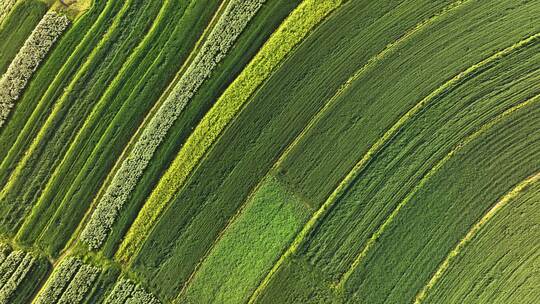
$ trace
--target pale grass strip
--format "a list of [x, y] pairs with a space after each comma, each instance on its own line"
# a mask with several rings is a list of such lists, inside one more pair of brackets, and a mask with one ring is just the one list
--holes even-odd
[[336, 289], [342, 289], [345, 283], [355, 270], [364, 260], [369, 252], [383, 233], [385, 232], [387, 227], [392, 223], [404, 206], [408, 204], [417, 191], [423, 187], [429, 180], [432, 176], [436, 174], [441, 167], [449, 160], [462, 148], [498, 123], [502, 119], [508, 116], [518, 110], [524, 107], [539, 101], [540, 99], [540, 95], [537, 95], [532, 98], [522, 103], [507, 110], [499, 115], [494, 119], [481, 127], [477, 131], [470, 135], [457, 145], [434, 166], [420, 181], [398, 205], [392, 212], [384, 222], [366, 243], [363, 249], [351, 265], [347, 272], [346, 271], [336, 285]]
[[540, 172], [538, 172], [521, 182], [510, 191], [503, 196], [469, 231], [465, 236], [447, 256], [439, 266], [437, 270], [428, 282], [415, 297], [414, 304], [420, 304], [426, 298], [427, 294], [435, 285], [438, 282], [448, 269], [453, 260], [460, 254], [463, 249], [491, 219], [495, 216], [497, 212], [508, 204], [512, 200], [533, 184], [540, 181]]

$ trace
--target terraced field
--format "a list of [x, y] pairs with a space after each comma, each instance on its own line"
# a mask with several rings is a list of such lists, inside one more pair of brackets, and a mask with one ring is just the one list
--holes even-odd
[[0, 2], [0, 303], [519, 303], [540, 303], [540, 0], [512, 0], [152, 0], [6, 0]]

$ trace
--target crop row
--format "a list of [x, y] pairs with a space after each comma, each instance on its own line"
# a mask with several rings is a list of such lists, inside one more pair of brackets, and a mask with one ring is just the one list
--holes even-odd
[[157, 304], [161, 303], [157, 298], [150, 293], [146, 292], [141, 286], [128, 279], [122, 278], [117, 281], [117, 282], [108, 297], [105, 299], [104, 304], [130, 303], [133, 304]]
[[27, 252], [17, 265], [15, 271], [10, 268], [6, 269], [2, 269], [3, 275], [0, 279], [0, 303], [10, 303], [10, 300], [16, 291], [18, 287], [28, 274], [36, 261], [36, 258], [32, 256], [33, 255]]
[[0, 45], [0, 68], [0, 76], [4, 73], [11, 62], [26, 40], [47, 11], [49, 7], [44, 2], [37, 0], [25, 0], [19, 2], [12, 10], [2, 25], [0, 25], [0, 41], [3, 41]]
[[0, 24], [1, 26], [4, 20], [9, 14], [14, 5], [16, 4], [17, 0], [3, 0], [0, 4]]
[[58, 38], [64, 31], [70, 23], [68, 17], [51, 11], [44, 15], [42, 19], [30, 35], [0, 80], [0, 127], [2, 127], [9, 114], [11, 109], [19, 98], [27, 83]]
[[125, 260], [130, 253], [141, 244], [150, 229], [155, 223], [172, 197], [184, 184], [189, 175], [219, 136], [248, 100], [255, 91], [270, 75], [293, 49], [301, 42], [308, 33], [336, 8], [340, 5], [341, 1], [330, 0], [326, 1], [311, 1], [304, 1], [295, 9], [272, 35], [257, 54], [241, 73], [227, 89], [197, 126], [184, 145], [177, 156], [148, 199], [127, 235], [118, 255], [120, 260]]
[[163, 141], [167, 132], [191, 98], [220, 61], [224, 58], [228, 51], [245, 27], [261, 6], [263, 1], [259, 0], [241, 1], [233, 0], [227, 7], [193, 61], [168, 97], [148, 123], [130, 152], [115, 175], [100, 201], [89, 222], [81, 235], [81, 240], [92, 249], [97, 249], [102, 245], [117, 217], [119, 212], [147, 166], [159, 144]]

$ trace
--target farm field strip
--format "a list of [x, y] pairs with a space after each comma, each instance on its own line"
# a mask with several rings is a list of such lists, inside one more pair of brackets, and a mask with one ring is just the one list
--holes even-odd
[[88, 245], [90, 249], [98, 249], [103, 243], [121, 208], [151, 159], [157, 147], [163, 140], [167, 132], [185, 106], [212, 71], [220, 60], [224, 57], [229, 49], [252, 17], [256, 14], [263, 2], [257, 1], [249, 1], [242, 4], [232, 0], [217, 23], [184, 75], [142, 132], [141, 136], [117, 172], [97, 206], [87, 225], [81, 234], [81, 242]]
[[[65, 38], [74, 39], [68, 41], [79, 45], [68, 59], [66, 65], [59, 65], [58, 69], [59, 73], [57, 76], [54, 72], [49, 76], [46, 70], [43, 76], [49, 78], [55, 74], [53, 82], [42, 96], [37, 107], [33, 112], [30, 121], [23, 121], [24, 126], [22, 131], [19, 129], [20, 135], [16, 138], [16, 142], [12, 144], [8, 154], [3, 160], [0, 166], [0, 173], [6, 182], [8, 182], [8, 177], [12, 177], [13, 169], [21, 170], [21, 164], [15, 160], [26, 150], [26, 144], [36, 145], [34, 139], [29, 132], [43, 135], [43, 128], [39, 129], [37, 127], [43, 127], [40, 120], [44, 120], [50, 124], [51, 116], [47, 113], [42, 113], [45, 111], [49, 112], [48, 106], [55, 99], [60, 97], [60, 90], [64, 77], [69, 76], [63, 73], [76, 72], [70, 69], [79, 65], [83, 59], [77, 52], [79, 47], [83, 48], [90, 53], [89, 44], [97, 39], [87, 36], [80, 40], [75, 36], [79, 31], [84, 30], [86, 26], [91, 26], [93, 21], [92, 17], [98, 16], [89, 15], [89, 19], [82, 19], [73, 26], [67, 33]], [[104, 20], [99, 21], [94, 23], [92, 28], [89, 32], [89, 34], [93, 33], [94, 27], [100, 28], [104, 26]], [[105, 18], [116, 11], [107, 10], [112, 8], [105, 7], [104, 15], [100, 15], [101, 20]], [[62, 54], [53, 52], [53, 56], [57, 54], [57, 58], [50, 57], [49, 60], [45, 61], [45, 65], [49, 64], [52, 59], [60, 61]], [[41, 94], [36, 86], [32, 94]], [[25, 94], [22, 99], [28, 102], [33, 102], [25, 97], [29, 94]], [[33, 123], [35, 119], [39, 121], [39, 126]], [[4, 185], [3, 194], [5, 194], [7, 185]], [[44, 78], [38, 80], [48, 83]], [[103, 8], [96, 4], [96, 9]], [[62, 39], [58, 47], [62, 47]], [[12, 130], [16, 129], [18, 126], [13, 126]], [[56, 69], [53, 67], [49, 66], [48, 69]], [[28, 159], [28, 155], [21, 157]], [[2, 206], [2, 208], [9, 208], [9, 206]], [[54, 114], [57, 107], [51, 112]], [[15, 108], [15, 115], [17, 111], [19, 108]], [[93, 13], [97, 15], [99, 10]], [[38, 73], [44, 69], [38, 69]], [[37, 74], [36, 81], [37, 81], [39, 76]], [[6, 205], [4, 201], [2, 205]], [[33, 89], [30, 86], [29, 90]], [[43, 114], [46, 116], [42, 117]]]
[[46, 4], [38, 0], [24, 0], [14, 7], [5, 22], [5, 24], [0, 24], [0, 39], [3, 43], [0, 46], [0, 52], [2, 55], [0, 58], [0, 75], [4, 74], [8, 66], [36, 26], [42, 18], [49, 8]]
[[[77, 117], [88, 118], [88, 114], [97, 106], [107, 87], [110, 86], [117, 74], [126, 63], [132, 53], [143, 46], [144, 41], [162, 11], [162, 6], [167, 3], [163, 1], [134, 1], [126, 10], [125, 16], [120, 15], [118, 31], [111, 31], [112, 37], [106, 37], [104, 41], [115, 42], [103, 54], [106, 66], [101, 66], [99, 61], [95, 61], [98, 69], [92, 77], [95, 87], [89, 92], [83, 96], [85, 103], [83, 107], [77, 108], [67, 116], [75, 123], [65, 126], [70, 134], [69, 142], [75, 139], [77, 133], [84, 124], [86, 118], [76, 122]], [[80, 206], [74, 205], [74, 201], [68, 202], [61, 200], [60, 208], [54, 213], [52, 220], [58, 225], [47, 225], [39, 237], [39, 243], [54, 255], [59, 253], [70, 239], [72, 234], [85, 212], [90, 200]], [[59, 153], [56, 160], [56, 169], [64, 156], [69, 146], [65, 146]], [[49, 177], [53, 170], [49, 170], [46, 181]], [[101, 69], [108, 70], [108, 73], [102, 73]], [[63, 215], [69, 212], [70, 218]], [[84, 199], [80, 197], [77, 201]]]
[[9, 14], [15, 4], [16, 4], [17, 0], [3, 0], [0, 4], [0, 25], [1, 25]]
[[46, 274], [49, 268], [48, 261], [32, 252], [27, 252], [17, 249], [13, 249], [5, 243], [1, 243], [0, 247], [0, 303], [24, 303], [29, 300]]
[[19, 98], [33, 74], [53, 46], [57, 39], [64, 31], [70, 23], [67, 17], [52, 11], [45, 14], [42, 19], [37, 25], [23, 45], [5, 72], [0, 79], [0, 128], [3, 126], [14, 104]]
[[507, 193], [486, 212], [474, 225], [445, 258], [427, 283], [415, 297], [414, 303], [422, 303], [435, 284], [441, 279], [455, 259], [460, 255], [464, 248], [466, 246], [475, 238], [481, 229], [496, 215], [499, 210], [503, 208], [518, 196], [531, 185], [540, 181], [540, 173], [536, 173], [518, 184], [512, 190]]
[[[539, 44], [538, 38], [526, 39], [520, 47], [506, 49], [488, 58], [446, 83], [423, 101], [423, 108], [393, 131], [392, 136], [380, 144], [381, 148], [368, 159], [363, 160], [364, 165], [324, 218], [324, 223], [315, 228], [314, 234], [304, 247], [305, 255], [315, 267], [322, 269], [336, 281], [346, 271], [370, 236], [391, 212], [431, 167], [466, 136], [507, 109], [537, 94], [533, 84], [539, 81], [540, 77], [536, 63]], [[340, 236], [334, 236], [333, 231], [348, 231]]]
[[467, 137], [455, 147], [438, 162], [419, 182], [408, 194], [393, 211], [367, 242], [363, 249], [351, 265], [348, 271], [344, 273], [336, 287], [341, 289], [345, 283], [356, 269], [364, 260], [377, 241], [385, 231], [389, 225], [391, 225], [394, 220], [400, 212], [411, 200], [417, 192], [420, 189], [426, 184], [433, 175], [437, 174], [440, 169], [462, 148], [466, 146], [492, 128], [505, 118], [524, 107], [540, 102], [540, 95], [536, 95], [535, 97], [509, 109], [488, 123], [484, 125], [477, 131]]
[[151, 294], [146, 292], [141, 286], [136, 284], [132, 280], [121, 278], [115, 285], [109, 296], [105, 299], [104, 304], [128, 303], [132, 303], [133, 301], [137, 301], [136, 303], [156, 304], [161, 302]]
[[[23, 239], [28, 239], [28, 237], [41, 229], [49, 222], [49, 218], [58, 213], [56, 209], [50, 206], [58, 206], [61, 202], [65, 207], [73, 204], [67, 204], [73, 197], [73, 190], [77, 189], [81, 182], [85, 182], [81, 178], [87, 175], [90, 177], [95, 175], [87, 165], [97, 164], [96, 155], [104, 155], [114, 157], [113, 152], [99, 152], [103, 149], [103, 145], [112, 142], [111, 135], [119, 137], [114, 127], [118, 125], [117, 119], [114, 119], [110, 127], [103, 123], [108, 121], [112, 118], [108, 116], [104, 117], [102, 116], [92, 125], [95, 129], [95, 123], [98, 123], [100, 128], [108, 127], [103, 136], [101, 136], [100, 131], [90, 129], [92, 137], [83, 136], [78, 138], [90, 141], [99, 141], [95, 147], [89, 146], [85, 146], [85, 150], [81, 151], [72, 151], [71, 156], [76, 159], [66, 160], [68, 154], [63, 160], [63, 168], [59, 168], [60, 172], [56, 175], [60, 180], [51, 179], [50, 183], [40, 199], [40, 206], [34, 210], [29, 218], [24, 224], [19, 233], [18, 238]], [[185, 24], [183, 18], [185, 10], [176, 7], [169, 10], [181, 14], [179, 25], [172, 24], [173, 36], [170, 38], [162, 35], [168, 31], [165, 31], [159, 35], [163, 38], [161, 42], [152, 46], [152, 55], [156, 52], [160, 55], [148, 64], [135, 64], [139, 70], [143, 68], [144, 78], [136, 81], [136, 87], [140, 87], [145, 80], [148, 85], [154, 84], [161, 79], [155, 78], [152, 74], [163, 72], [169, 74], [174, 73], [175, 67], [175, 63], [169, 57], [170, 49], [177, 45], [180, 38], [185, 31], [180, 28]], [[133, 103], [138, 94], [143, 94], [151, 102], [151, 98], [148, 94], [148, 89], [142, 92], [137, 90], [133, 90], [128, 86], [123, 86], [120, 91], [114, 96], [110, 96], [116, 102], [108, 101], [108, 109], [112, 110], [113, 105], [123, 102], [120, 114], [130, 110], [134, 107], [129, 107], [129, 103]], [[87, 199], [84, 195], [88, 192], [77, 191], [78, 196], [76, 199], [88, 205]], [[60, 184], [63, 174], [76, 174], [61, 184]], [[80, 166], [85, 165], [79, 172], [70, 170], [76, 165]], [[167, 50], [162, 50], [156, 49], [161, 43], [165, 43]], [[57, 189], [62, 186], [62, 191], [52, 191], [52, 189]], [[91, 189], [90, 185], [90, 181], [86, 181], [87, 187]], [[44, 209], [49, 215], [50, 216], [43, 215]], [[125, 125], [127, 120], [120, 121]], [[83, 161], [73, 164], [72, 161], [79, 161]], [[142, 50], [145, 48], [140, 48], [136, 50]], [[70, 169], [67, 173], [64, 170]], [[88, 156], [88, 152], [93, 153]], [[188, 43], [185, 47], [189, 47]], [[131, 79], [127, 81], [131, 83]], [[88, 195], [92, 195], [91, 191]], [[167, 69], [165, 72], [163, 68]]]
[[[138, 247], [142, 242], [144, 237], [159, 218], [174, 194], [182, 187], [190, 174], [212, 145], [249, 99], [283, 60], [306, 35], [340, 5], [341, 1], [332, 0], [326, 1], [318, 1], [308, 0], [302, 2], [287, 18], [274, 33], [248, 65], [227, 89], [201, 121], [187, 140], [185, 144], [144, 205], [127, 235], [118, 254], [120, 259], [127, 254], [123, 252], [130, 252], [130, 247]], [[310, 18], [302, 19], [303, 15]]]

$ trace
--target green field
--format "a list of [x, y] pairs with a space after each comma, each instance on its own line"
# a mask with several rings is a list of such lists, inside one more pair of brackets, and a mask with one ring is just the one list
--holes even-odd
[[540, 303], [540, 0], [153, 0], [4, 0], [0, 4], [0, 303], [109, 303], [152, 304], [163, 303], [285, 303], [438, 303]]

